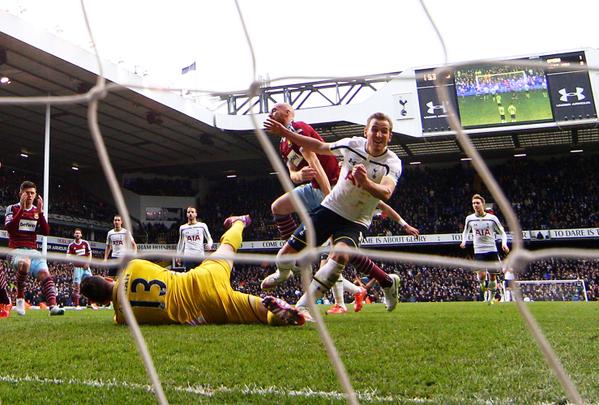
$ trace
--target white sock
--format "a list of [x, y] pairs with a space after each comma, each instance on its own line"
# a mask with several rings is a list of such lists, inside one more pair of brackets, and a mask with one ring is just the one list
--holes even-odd
[[348, 292], [353, 295], [359, 293], [361, 290], [361, 288], [355, 284], [344, 278], [342, 278], [343, 286], [344, 290]]
[[[329, 259], [315, 274], [309, 286], [309, 291], [312, 293], [315, 300], [321, 298], [335, 283], [339, 278], [345, 266], [331, 259]], [[308, 294], [304, 294], [296, 304], [297, 307], [307, 307]]]
[[276, 263], [277, 269], [280, 275], [280, 277], [288, 278], [294, 267], [294, 261], [290, 261], [282, 259], [286, 257], [286, 255], [279, 255], [281, 254], [277, 255], [277, 259]]
[[344, 278], [341, 276], [333, 286], [331, 290], [333, 294], [335, 304], [336, 304], [342, 307], [345, 307], [344, 298], [344, 290], [343, 286], [344, 286], [343, 282]]

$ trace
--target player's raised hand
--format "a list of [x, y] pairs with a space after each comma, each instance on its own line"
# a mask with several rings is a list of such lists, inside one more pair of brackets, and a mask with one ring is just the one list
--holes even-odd
[[26, 192], [21, 192], [20, 197], [20, 204], [21, 208], [27, 207], [26, 206], [26, 202], [28, 197]]
[[286, 129], [284, 125], [279, 122], [271, 118], [267, 118], [264, 124], [264, 129], [268, 132], [278, 136], [283, 137], [286, 135]]
[[42, 196], [38, 194], [37, 205], [37, 206], [40, 211], [40, 212], [44, 212], [43, 207], [43, 201]]

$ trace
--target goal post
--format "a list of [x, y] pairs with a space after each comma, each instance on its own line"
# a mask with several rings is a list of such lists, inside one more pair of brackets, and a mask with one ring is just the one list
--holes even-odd
[[580, 279], [568, 279], [566, 280], [529, 280], [515, 281], [520, 288], [523, 299], [534, 301], [583, 301], [588, 302], [587, 294], [584, 280]]

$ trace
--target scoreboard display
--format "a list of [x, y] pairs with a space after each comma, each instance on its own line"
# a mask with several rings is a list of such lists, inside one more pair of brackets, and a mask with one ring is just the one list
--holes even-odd
[[[522, 64], [515, 63], [505, 64], [497, 62], [457, 67], [437, 84], [434, 69], [416, 70], [418, 95], [423, 133], [445, 132], [450, 130], [447, 120], [447, 108], [439, 100], [437, 93], [438, 85], [449, 89], [450, 100], [464, 128], [471, 129], [582, 120], [597, 118], [588, 71], [577, 70], [575, 66], [586, 66], [584, 51], [576, 52], [543, 56], [526, 59], [521, 59]], [[535, 61], [544, 62], [543, 66], [533, 66], [526, 61]]]

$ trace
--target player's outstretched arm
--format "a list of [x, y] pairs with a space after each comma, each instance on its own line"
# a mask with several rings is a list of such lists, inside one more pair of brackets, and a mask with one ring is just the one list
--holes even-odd
[[138, 248], [136, 243], [134, 239], [132, 234], [129, 231], [129, 235], [131, 244], [131, 248], [133, 252], [133, 253], [137, 253]]
[[330, 193], [331, 187], [330, 183], [326, 174], [322, 166], [315, 153], [313, 152], [302, 149], [301, 152], [305, 159], [308, 163], [311, 168], [315, 171], [315, 178], [318, 184], [321, 191], [322, 191], [324, 196], [328, 195]]
[[379, 201], [378, 207], [386, 216], [390, 218], [394, 221], [400, 224], [406, 233], [413, 236], [419, 236], [420, 233], [418, 229], [410, 225], [401, 217], [397, 211], [396, 211], [390, 206], [382, 201]]
[[462, 234], [462, 240], [460, 244], [460, 248], [464, 249], [466, 246], [467, 235], [469, 227], [467, 220], [466, 218], [466, 224], [465, 222], [464, 228]]
[[206, 243], [206, 247], [208, 250], [212, 250], [213, 246], [213, 240], [208, 228], [207, 225], [204, 224], [204, 230]]
[[275, 120], [268, 118], [264, 124], [265, 130], [270, 133], [281, 137], [285, 137], [293, 143], [305, 149], [318, 154], [329, 155], [334, 155], [330, 150], [329, 144], [314, 138], [304, 136], [289, 130], [282, 124]]
[[184, 250], [185, 244], [185, 238], [180, 226], [179, 231], [179, 238], [176, 249], [176, 252], [182, 254]]
[[110, 253], [112, 249], [111, 245], [108, 242], [104, 253], [104, 261], [107, 261]]

